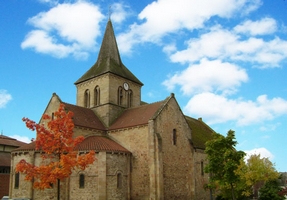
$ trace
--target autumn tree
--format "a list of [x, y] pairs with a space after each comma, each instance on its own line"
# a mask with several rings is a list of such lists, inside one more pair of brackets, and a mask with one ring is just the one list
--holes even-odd
[[41, 164], [38, 166], [30, 163], [23, 159], [16, 166], [16, 172], [20, 172], [25, 174], [25, 180], [33, 182], [33, 187], [36, 189], [41, 189], [50, 188], [52, 184], [57, 184], [57, 198], [60, 199], [60, 181], [63, 180], [71, 175], [73, 169], [77, 168], [84, 170], [88, 165], [93, 163], [95, 159], [95, 152], [91, 151], [85, 154], [79, 154], [74, 150], [77, 145], [83, 141], [84, 137], [80, 136], [75, 138], [73, 136], [74, 125], [72, 117], [73, 117], [73, 112], [65, 110], [64, 104], [61, 104], [56, 112], [54, 113], [52, 117], [46, 114], [43, 115], [42, 120], [43, 124], [39, 124], [27, 118], [22, 118], [28, 128], [33, 131], [36, 131], [35, 150], [40, 153], [42, 160]]
[[220, 134], [215, 134], [212, 140], [208, 141], [206, 145], [205, 153], [207, 154], [208, 163], [205, 169], [206, 172], [211, 174], [208, 187], [213, 188], [217, 187], [221, 192], [226, 191], [230, 191], [230, 193], [226, 193], [222, 195], [228, 196], [227, 198], [235, 200], [235, 187], [237, 182], [239, 182], [240, 177], [234, 172], [239, 166], [241, 161], [245, 154], [243, 151], [237, 151], [235, 148], [237, 141], [235, 141], [235, 131], [229, 130], [226, 137]]

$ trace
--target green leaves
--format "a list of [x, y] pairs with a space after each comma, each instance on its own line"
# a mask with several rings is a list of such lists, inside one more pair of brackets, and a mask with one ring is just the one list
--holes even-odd
[[208, 164], [205, 169], [205, 171], [211, 173], [212, 175], [210, 178], [210, 184], [218, 187], [223, 189], [229, 188], [232, 194], [232, 198], [234, 198], [234, 187], [238, 182], [240, 177], [234, 172], [239, 166], [240, 162], [246, 154], [242, 151], [236, 151], [235, 146], [238, 143], [235, 140], [235, 131], [230, 130], [225, 137], [219, 134], [215, 134], [213, 140], [208, 141], [206, 144], [206, 148], [205, 153], [207, 154]]
[[243, 151], [238, 151], [234, 148], [237, 143], [235, 139], [235, 131], [230, 130], [225, 137], [219, 134], [215, 134], [212, 140], [208, 141], [206, 144], [206, 148], [205, 153], [207, 154], [208, 164], [205, 169], [205, 171], [211, 174], [210, 181], [208, 185], [209, 188], [215, 188], [220, 191], [222, 197], [229, 199], [233, 199], [242, 197], [242, 198], [250, 196], [254, 192], [255, 192], [254, 188], [258, 188], [262, 186], [267, 182], [278, 179], [279, 175], [274, 166], [272, 162], [270, 162], [268, 158], [260, 158], [260, 155], [251, 155], [247, 161], [248, 162], [244, 162], [244, 158], [245, 154]]

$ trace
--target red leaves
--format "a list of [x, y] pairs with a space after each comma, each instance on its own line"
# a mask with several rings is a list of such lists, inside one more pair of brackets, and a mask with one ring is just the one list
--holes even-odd
[[78, 153], [74, 151], [75, 146], [82, 142], [84, 138], [83, 135], [73, 139], [73, 134], [74, 124], [72, 119], [73, 113], [64, 109], [64, 104], [61, 104], [58, 110], [54, 113], [53, 120], [49, 115], [45, 114], [42, 117], [44, 124], [38, 124], [27, 118], [22, 118], [28, 128], [33, 131], [36, 130], [37, 134], [36, 141], [36, 150], [40, 150], [42, 152], [41, 156], [43, 160], [39, 167], [26, 162], [25, 160], [21, 160], [16, 167], [16, 171], [26, 174], [25, 180], [34, 180], [34, 188], [42, 189], [51, 187], [51, 183], [56, 183], [58, 179], [62, 180], [70, 176], [74, 168], [85, 169], [88, 165], [93, 163], [95, 159], [95, 153], [93, 150], [87, 154], [78, 155]]

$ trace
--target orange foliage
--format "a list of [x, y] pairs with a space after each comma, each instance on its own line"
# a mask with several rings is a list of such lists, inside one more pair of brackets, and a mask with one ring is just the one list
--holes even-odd
[[23, 159], [16, 165], [16, 172], [26, 173], [25, 180], [34, 181], [33, 188], [41, 189], [50, 188], [52, 183], [56, 183], [58, 179], [62, 180], [70, 176], [73, 169], [77, 168], [84, 170], [88, 165], [93, 163], [95, 159], [95, 152], [91, 151], [88, 153], [79, 155], [78, 152], [74, 151], [75, 146], [83, 141], [84, 137], [80, 136], [76, 138], [73, 138], [73, 133], [74, 125], [72, 117], [73, 117], [73, 113], [64, 109], [64, 104], [61, 104], [58, 110], [54, 114], [53, 120], [49, 115], [44, 114], [42, 119], [47, 123], [46, 125], [38, 124], [27, 118], [22, 118], [28, 128], [33, 131], [36, 130], [37, 136], [35, 141], [36, 145], [36, 150], [41, 153], [42, 161], [41, 165], [37, 166], [29, 163]]

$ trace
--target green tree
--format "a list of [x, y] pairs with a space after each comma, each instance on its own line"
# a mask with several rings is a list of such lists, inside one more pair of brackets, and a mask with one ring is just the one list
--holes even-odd
[[279, 186], [278, 180], [273, 180], [266, 182], [266, 183], [260, 190], [260, 195], [259, 200], [284, 200], [285, 198], [284, 196], [280, 196], [279, 191], [280, 193], [281, 188]]
[[267, 158], [260, 158], [260, 155], [251, 155], [247, 160], [247, 162], [241, 162], [240, 167], [237, 169], [236, 173], [240, 176], [242, 189], [242, 194], [246, 196], [251, 196], [251, 192], [256, 198], [258, 196], [258, 192], [259, 188], [263, 186], [266, 182], [276, 180], [279, 178], [279, 174], [276, 170], [274, 164]]
[[223, 197], [235, 200], [235, 188], [236, 184], [240, 181], [240, 176], [234, 172], [236, 171], [240, 164], [240, 162], [245, 155], [244, 151], [237, 151], [235, 148], [237, 141], [235, 141], [235, 133], [233, 130], [229, 130], [226, 137], [220, 134], [215, 134], [212, 140], [208, 141], [206, 145], [205, 153], [207, 154], [208, 163], [205, 169], [206, 172], [212, 174], [209, 180], [209, 187], [213, 188], [217, 187], [221, 192]]

